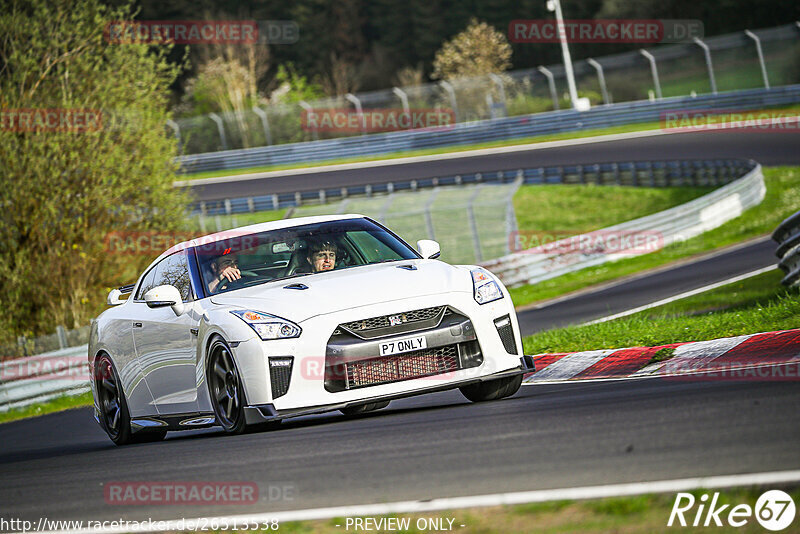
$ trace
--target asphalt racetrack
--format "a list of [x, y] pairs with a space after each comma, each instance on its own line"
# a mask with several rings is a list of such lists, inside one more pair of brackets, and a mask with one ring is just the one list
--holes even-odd
[[[90, 409], [81, 409], [0, 425], [0, 515], [24, 519], [160, 519], [253, 513], [530, 490], [800, 469], [800, 381], [746, 382], [654, 378], [642, 380], [527, 386], [510, 399], [473, 405], [455, 391], [395, 401], [384, 411], [348, 418], [337, 412], [287, 421], [279, 429], [229, 437], [216, 429], [170, 434], [164, 442], [116, 448], [93, 420]], [[338, 175], [341, 183], [460, 172], [454, 166], [473, 171], [550, 164], [658, 158], [749, 157], [768, 165], [800, 163], [796, 139], [788, 134], [729, 133], [683, 134], [509, 155], [502, 158], [467, 158], [421, 168], [409, 165]], [[525, 333], [570, 322], [580, 322], [630, 308], [774, 262], [773, 244], [762, 240], [687, 267], [664, 270], [602, 290], [607, 294], [589, 293], [519, 314]], [[247, 506], [118, 506], [105, 504], [103, 485], [124, 481], [250, 481], [259, 485], [259, 503]], [[254, 183], [226, 184], [226, 196], [258, 194], [264, 191], [237, 189]]]
[[[524, 387], [513, 398], [472, 405], [456, 391], [396, 401], [380, 412], [350, 418], [334, 413], [285, 422], [278, 430], [229, 437], [215, 430], [171, 434], [165, 442], [117, 448], [92, 420], [90, 409], [74, 410], [0, 426], [0, 498], [4, 517], [65, 519], [172, 518], [226, 515], [544, 489], [796, 469], [800, 468], [800, 382], [731, 382], [648, 379], [625, 382], [605, 382]], [[105, 504], [103, 486], [116, 481], [207, 481], [250, 481], [259, 485], [260, 503], [250, 506], [113, 506]], [[269, 501], [270, 495], [291, 495], [291, 499]]]
[[312, 190], [454, 175], [464, 173], [485, 172], [543, 166], [649, 160], [736, 158], [753, 159], [765, 166], [800, 165], [800, 145], [797, 134], [777, 132], [741, 132], [734, 130], [723, 130], [637, 137], [621, 140], [597, 142], [496, 154], [418, 162], [391, 164], [353, 169], [308, 172], [303, 174], [244, 180], [233, 179], [218, 183], [192, 186], [191, 191], [198, 200], [210, 200], [245, 197], [305, 190]]
[[603, 288], [599, 288], [518, 311], [518, 317], [523, 335], [529, 335], [536, 332], [591, 321], [650, 304], [672, 296], [720, 282], [776, 264], [775, 250], [777, 245], [768, 236], [750, 242], [744, 246], [737, 246], [684, 263], [643, 273]]

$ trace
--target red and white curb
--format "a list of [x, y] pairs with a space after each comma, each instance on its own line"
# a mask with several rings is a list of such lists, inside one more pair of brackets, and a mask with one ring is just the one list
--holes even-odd
[[[618, 379], [663, 376], [677, 377], [702, 373], [710, 379], [755, 380], [800, 380], [800, 329], [761, 333], [696, 342], [676, 343], [652, 347], [640, 347], [561, 353], [540, 354], [535, 356], [536, 372], [526, 376], [524, 383], [533, 384], [598, 379]], [[660, 349], [674, 348], [674, 355], [665, 361], [650, 363], [653, 357]]]

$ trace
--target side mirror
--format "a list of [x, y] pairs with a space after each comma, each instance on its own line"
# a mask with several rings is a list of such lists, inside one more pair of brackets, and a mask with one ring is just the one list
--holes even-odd
[[107, 304], [112, 306], [121, 304], [125, 302], [124, 300], [120, 298], [122, 294], [119, 289], [112, 289], [107, 298]]
[[424, 259], [435, 259], [439, 257], [441, 252], [439, 243], [435, 241], [431, 240], [418, 240], [417, 243], [417, 249]]
[[149, 308], [171, 307], [176, 316], [180, 316], [184, 311], [184, 305], [179, 290], [173, 286], [169, 285], [162, 285], [149, 289], [144, 296], [144, 300]]

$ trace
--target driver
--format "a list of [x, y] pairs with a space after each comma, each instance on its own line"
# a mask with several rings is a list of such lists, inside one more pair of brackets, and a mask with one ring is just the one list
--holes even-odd
[[331, 241], [315, 241], [309, 243], [307, 259], [311, 266], [313, 273], [334, 270], [338, 249], [337, 245]]
[[216, 293], [223, 281], [232, 282], [241, 278], [241, 273], [238, 267], [238, 261], [236, 257], [232, 255], [223, 255], [213, 260], [210, 265], [213, 276], [213, 278], [208, 284], [209, 293]]

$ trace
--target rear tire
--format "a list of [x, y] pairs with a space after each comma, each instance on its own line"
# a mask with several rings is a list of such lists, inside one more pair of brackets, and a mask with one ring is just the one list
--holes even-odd
[[390, 401], [379, 402], [369, 403], [361, 405], [355, 406], [350, 406], [345, 408], [339, 409], [342, 414], [350, 416], [355, 415], [377, 410], [384, 408], [388, 406]]
[[101, 425], [109, 437], [115, 444], [120, 446], [135, 443], [153, 442], [164, 440], [168, 430], [152, 430], [133, 433], [129, 411], [119, 376], [111, 359], [108, 355], [103, 354], [95, 361], [94, 377], [100, 411]]
[[523, 377], [520, 373], [520, 375], [512, 377], [497, 379], [470, 385], [459, 388], [462, 394], [469, 400], [473, 402], [481, 402], [495, 400], [513, 395], [518, 391], [521, 386]]
[[216, 421], [226, 433], [235, 434], [242, 434], [246, 428], [246, 422], [244, 409], [245, 401], [242, 383], [229, 346], [220, 338], [216, 338], [211, 344], [208, 354], [207, 380], [211, 402], [214, 410]]

